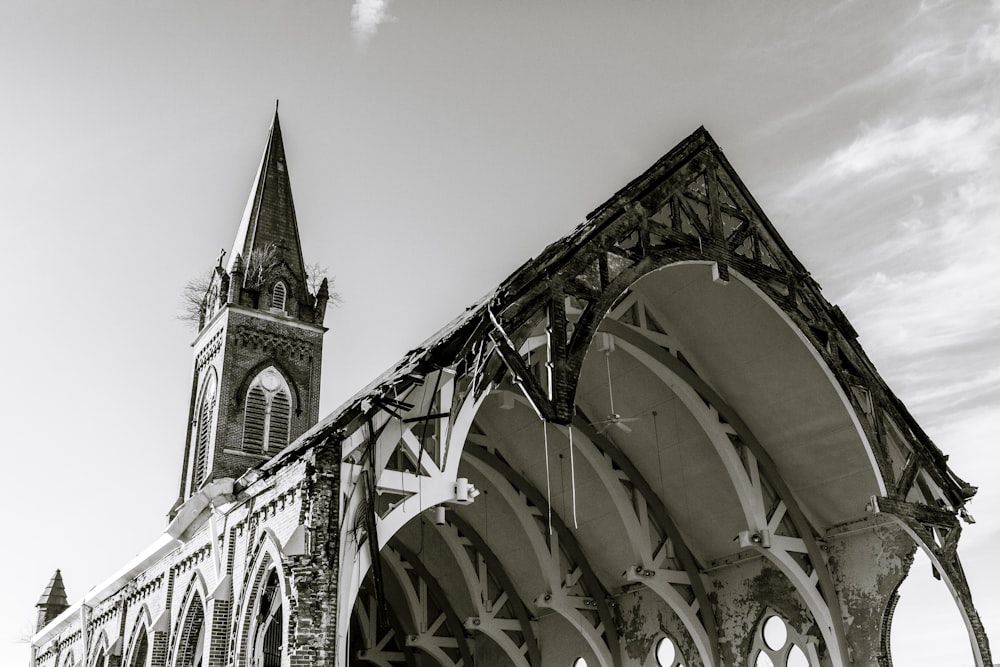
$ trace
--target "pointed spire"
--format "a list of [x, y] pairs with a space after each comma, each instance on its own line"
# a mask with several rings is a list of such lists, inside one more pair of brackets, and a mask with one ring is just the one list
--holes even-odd
[[64, 608], [69, 605], [60, 569], [57, 569], [42, 594], [36, 606], [47, 605], [60, 605]]
[[231, 274], [238, 256], [243, 258], [244, 266], [252, 260], [253, 251], [267, 248], [272, 245], [277, 251], [277, 259], [287, 265], [301, 287], [300, 300], [305, 298], [305, 272], [287, 165], [284, 151], [276, 101], [275, 112], [267, 143], [260, 163], [229, 259], [227, 269]]
[[39, 609], [37, 629], [41, 629], [69, 606], [66, 592], [60, 570], [57, 569], [35, 606]]

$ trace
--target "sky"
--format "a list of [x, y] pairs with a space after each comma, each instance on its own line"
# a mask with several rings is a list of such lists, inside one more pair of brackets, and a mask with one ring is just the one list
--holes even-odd
[[[321, 415], [327, 413], [549, 243], [568, 233], [591, 211], [696, 128], [705, 125], [793, 251], [850, 319], [878, 370], [963, 477], [980, 488], [959, 548], [986, 631], [1000, 638], [1000, 578], [992, 572], [1000, 537], [1000, 455], [995, 453], [1000, 384], [1000, 4], [974, 1], [712, 2], [475, 1], [189, 0], [5, 0], [0, 10], [0, 120], [7, 129], [0, 161], [0, 277], [6, 308], [0, 335], [8, 377], [0, 389], [3, 451], [10, 457], [0, 495], [7, 528], [0, 557], [8, 576], [0, 602], [0, 665], [26, 664], [37, 598], [56, 568], [61, 568], [71, 600], [78, 598], [158, 537], [177, 492], [190, 390], [192, 333], [180, 319], [182, 287], [231, 247], [277, 100], [282, 126], [306, 262], [327, 266], [344, 303], [327, 314]], [[896, 665], [973, 664], [957, 611], [926, 561], [918, 561], [903, 591], [893, 631]]]

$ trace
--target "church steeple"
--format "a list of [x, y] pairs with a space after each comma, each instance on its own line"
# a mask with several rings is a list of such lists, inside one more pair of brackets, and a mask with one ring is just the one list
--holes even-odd
[[42, 594], [36, 605], [38, 612], [36, 630], [39, 630], [50, 622], [69, 606], [66, 592], [60, 570], [57, 569]]
[[283, 263], [302, 290], [294, 296], [303, 301], [305, 297], [305, 269], [279, 119], [276, 107], [269, 135], [232, 249], [228, 259], [227, 271], [233, 271], [237, 258], [241, 258], [247, 270], [246, 279], [253, 281], [259, 278], [252, 275], [257, 263]]
[[178, 505], [212, 479], [235, 477], [272, 456], [317, 422], [324, 313], [329, 295], [326, 281], [309, 290], [277, 108], [228, 261], [216, 266], [204, 298], [198, 336], [194, 343], [195, 362], [189, 423]]

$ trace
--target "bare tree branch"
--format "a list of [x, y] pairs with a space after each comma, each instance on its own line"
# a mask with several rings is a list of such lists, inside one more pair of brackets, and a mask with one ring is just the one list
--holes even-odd
[[305, 267], [306, 275], [306, 285], [309, 293], [314, 296], [317, 295], [324, 279], [328, 281], [328, 305], [339, 306], [342, 302], [342, 298], [335, 288], [335, 278], [328, 277], [328, 269], [317, 262], [309, 264]]
[[181, 320], [193, 329], [197, 329], [203, 320], [208, 307], [207, 298], [210, 290], [215, 269], [211, 269], [198, 276], [189, 280], [181, 291], [181, 312], [177, 315], [177, 319]]
[[244, 285], [253, 289], [259, 290], [265, 284], [272, 273], [279, 267], [281, 262], [277, 247], [273, 242], [256, 248], [251, 251], [246, 259], [246, 264]]

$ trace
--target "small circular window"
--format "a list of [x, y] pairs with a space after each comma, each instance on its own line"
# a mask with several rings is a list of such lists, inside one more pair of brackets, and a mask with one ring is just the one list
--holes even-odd
[[655, 656], [658, 667], [674, 667], [681, 665], [681, 657], [673, 640], [669, 637], [663, 637], [656, 643]]

